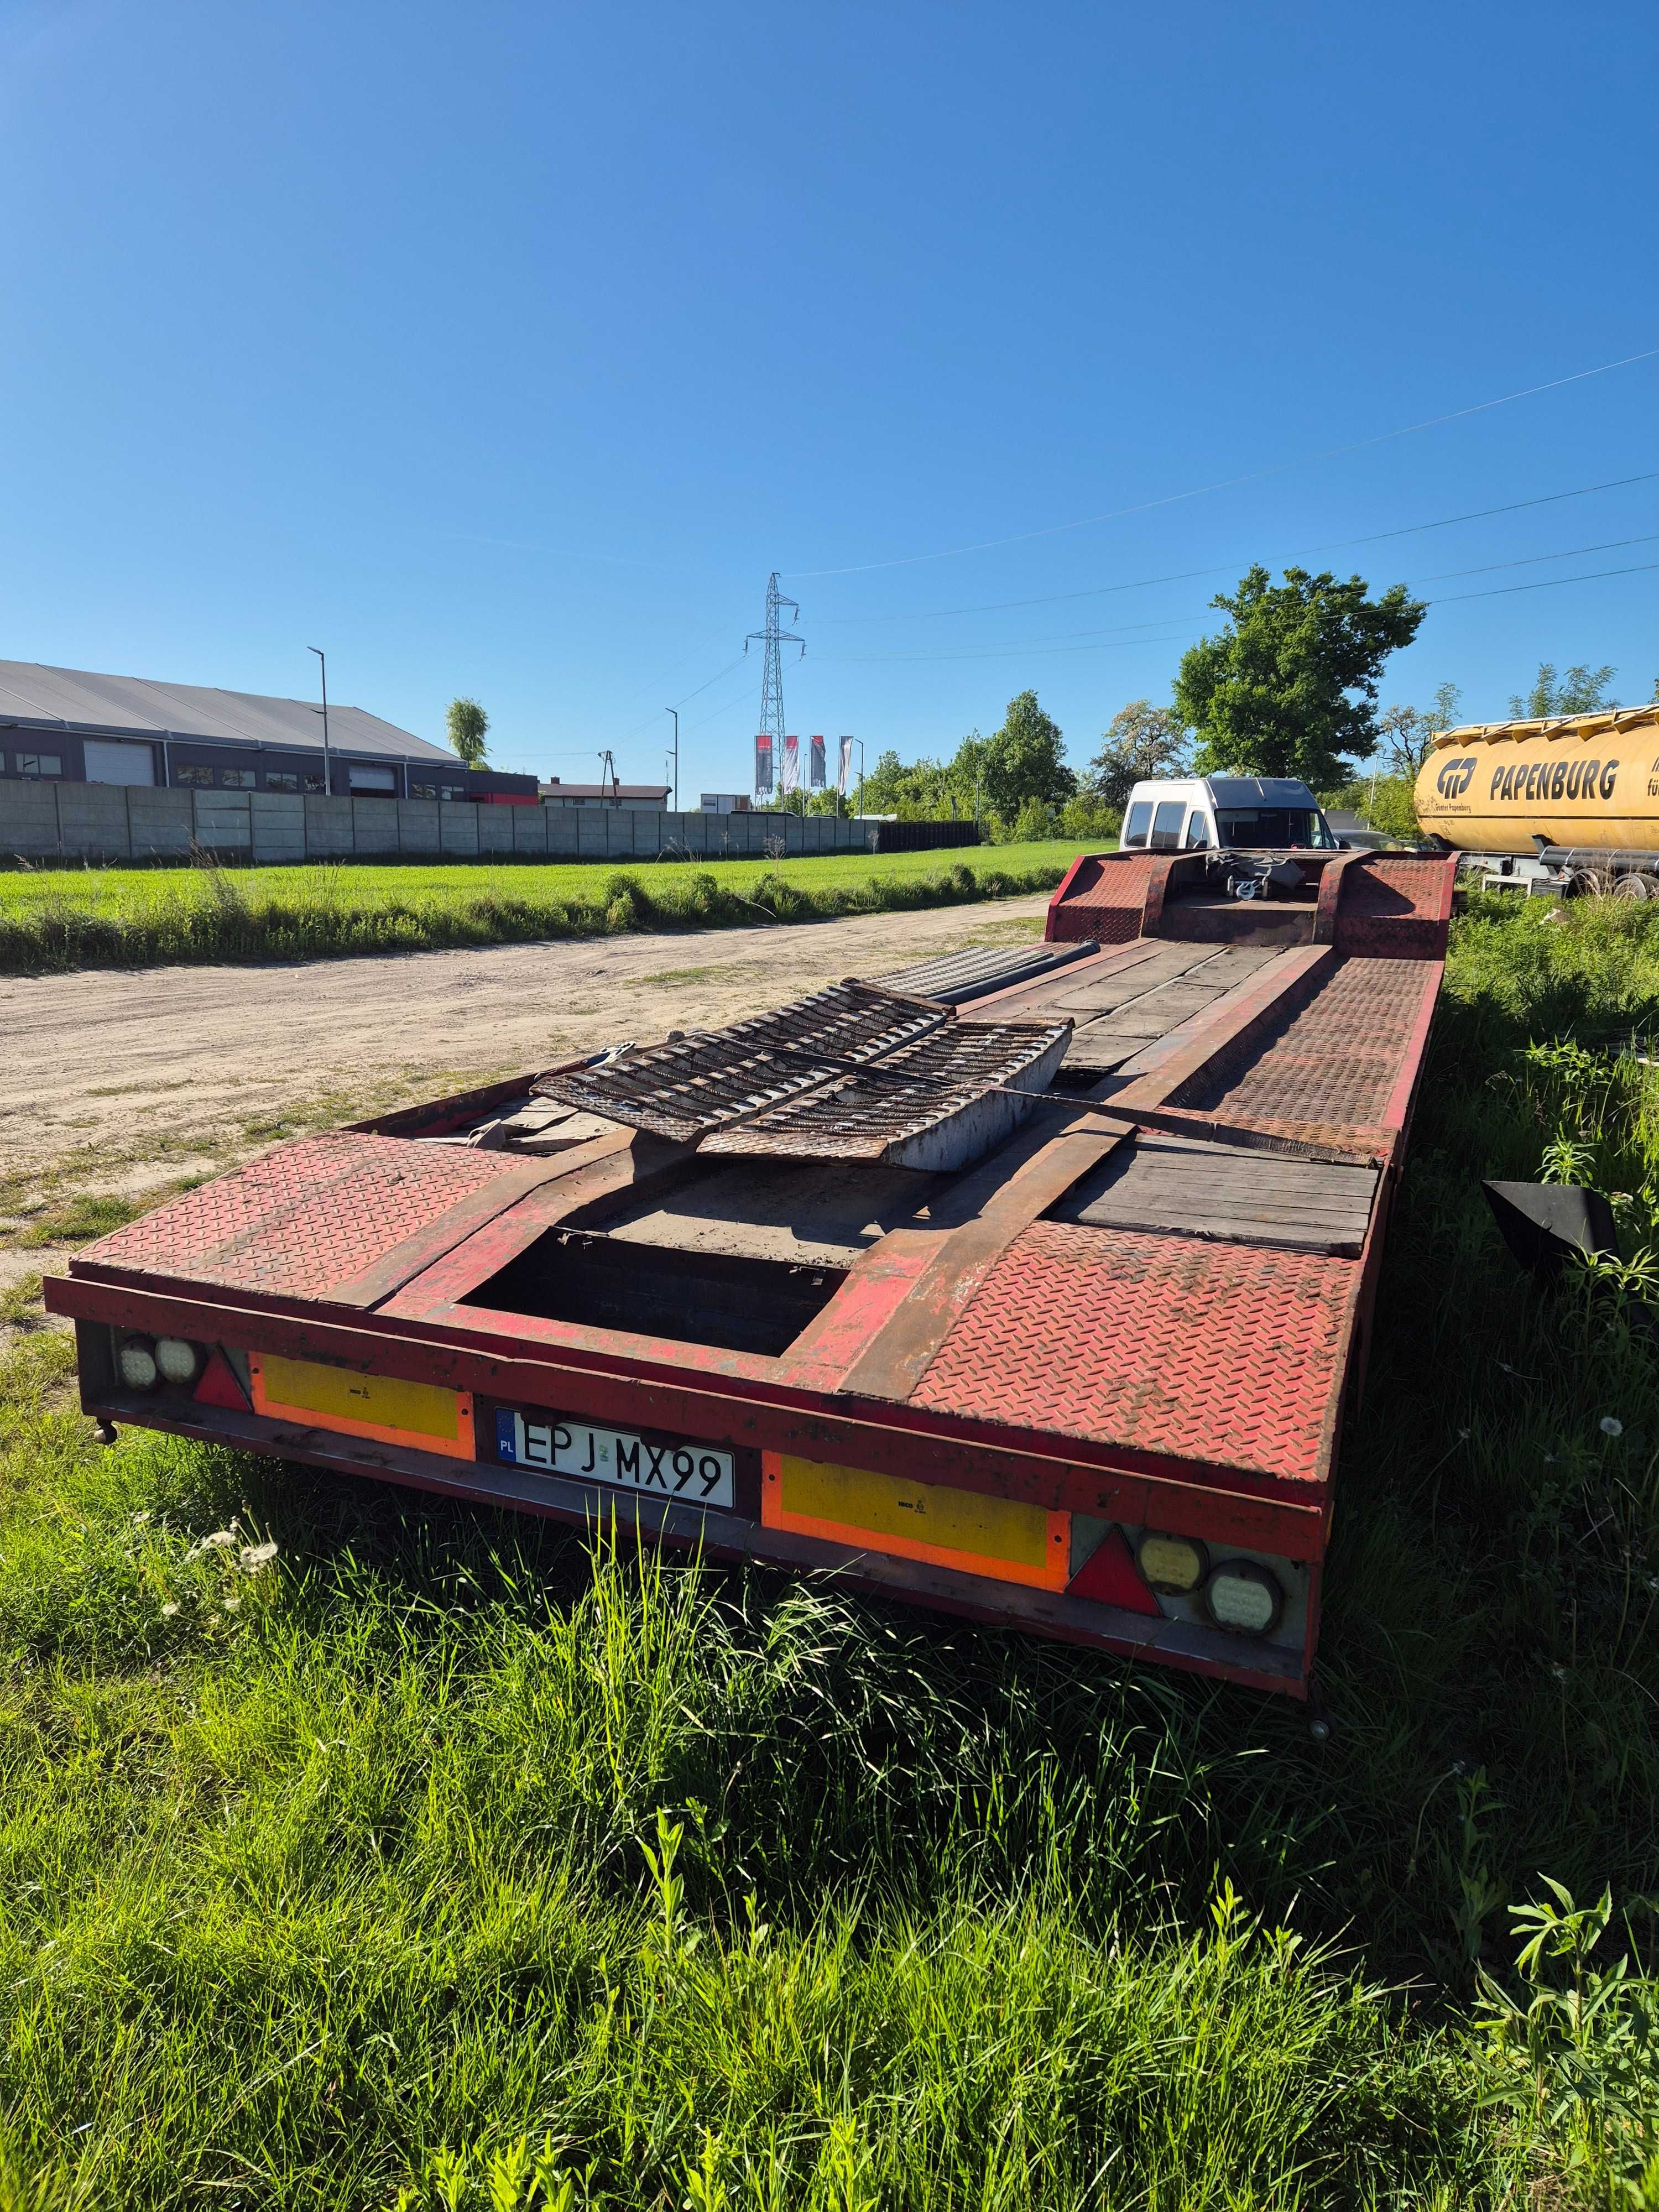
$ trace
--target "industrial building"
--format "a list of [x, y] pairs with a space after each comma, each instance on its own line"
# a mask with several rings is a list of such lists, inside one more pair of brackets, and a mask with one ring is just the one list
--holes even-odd
[[555, 776], [539, 783], [541, 803], [550, 807], [617, 807], [659, 812], [667, 809], [670, 785], [634, 784], [611, 781], [597, 783], [566, 782]]
[[450, 751], [416, 737], [357, 707], [330, 705], [325, 749], [322, 709], [314, 702], [12, 661], [0, 661], [0, 778], [124, 786], [270, 792], [534, 805], [538, 796], [535, 776], [467, 768]]

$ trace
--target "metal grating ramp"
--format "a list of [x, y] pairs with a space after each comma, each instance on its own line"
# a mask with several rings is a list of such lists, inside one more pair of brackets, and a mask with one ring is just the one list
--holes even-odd
[[966, 1024], [951, 1022], [854, 1074], [771, 1108], [735, 1128], [710, 1136], [700, 1149], [709, 1153], [860, 1162], [942, 1171], [963, 1166], [1010, 1134], [1034, 1105], [1008, 1093], [1044, 1091], [1063, 1057], [1071, 1033], [1070, 1022]]
[[1039, 975], [1099, 951], [1097, 944], [1089, 941], [1057, 947], [1040, 942], [1013, 947], [975, 947], [917, 963], [878, 979], [888, 988], [933, 999], [946, 1004], [958, 1005]]
[[851, 978], [793, 1004], [711, 1032], [687, 1033], [655, 1046], [631, 1048], [608, 1063], [545, 1079], [535, 1087], [539, 1094], [673, 1141], [691, 1144], [845, 1075], [847, 1063], [872, 1061], [929, 1035], [952, 1018], [945, 1007]]

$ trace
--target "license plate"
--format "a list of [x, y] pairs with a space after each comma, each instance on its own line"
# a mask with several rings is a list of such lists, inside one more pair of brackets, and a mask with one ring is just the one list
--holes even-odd
[[734, 1455], [694, 1443], [653, 1443], [635, 1434], [562, 1419], [535, 1420], [504, 1408], [496, 1413], [497, 1459], [516, 1466], [555, 1473], [574, 1479], [643, 1491], [730, 1510], [734, 1504]]

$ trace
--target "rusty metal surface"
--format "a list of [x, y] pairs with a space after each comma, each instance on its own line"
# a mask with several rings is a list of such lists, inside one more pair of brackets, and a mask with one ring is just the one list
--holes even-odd
[[851, 979], [831, 986], [809, 998], [712, 1032], [692, 1034], [630, 1052], [606, 1065], [545, 1079], [536, 1085], [539, 1094], [676, 1141], [693, 1142], [730, 1123], [836, 1079], [842, 1061], [867, 1062], [925, 1036], [951, 1018], [945, 1007]]
[[910, 1398], [916, 1406], [1310, 1482], [1322, 1476], [1352, 1306], [1359, 1289], [1360, 1263], [1346, 1258], [1038, 1221], [1008, 1246], [940, 1345]]
[[948, 1024], [852, 1075], [779, 1105], [727, 1133], [715, 1133], [699, 1147], [703, 1153], [757, 1154], [805, 1158], [883, 1160], [893, 1147], [945, 1124], [983, 1097], [988, 1086], [1004, 1085], [1041, 1091], [1057, 1050], [1069, 1037], [1071, 1024], [1059, 1023]]
[[301, 1139], [179, 1198], [89, 1246], [77, 1257], [77, 1271], [117, 1270], [276, 1294], [319, 1297], [360, 1273], [481, 1192], [501, 1190], [504, 1204], [526, 1181], [526, 1165], [505, 1155], [419, 1144], [363, 1133], [340, 1132]]
[[1169, 856], [1137, 854], [1081, 856], [1050, 903], [1044, 938], [1049, 943], [1077, 942], [1091, 939], [1104, 945], [1125, 944], [1143, 935], [1143, 918], [1157, 863]]
[[1362, 1132], [1382, 1126], [1427, 992], [1433, 994], [1438, 970], [1399, 958], [1340, 957], [1321, 977], [1310, 1000], [1273, 1023], [1247, 1059], [1194, 1077], [1170, 1099], [1169, 1103], [1228, 1119]]
[[1448, 938], [1456, 856], [1365, 854], [1361, 864], [1343, 869], [1335, 911], [1334, 942], [1341, 953], [1362, 957], [1416, 960], [1443, 960]]

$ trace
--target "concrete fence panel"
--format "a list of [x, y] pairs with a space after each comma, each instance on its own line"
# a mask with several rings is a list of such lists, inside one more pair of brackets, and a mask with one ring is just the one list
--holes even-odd
[[476, 817], [482, 810], [470, 804], [440, 802], [440, 823], [442, 851], [445, 857], [458, 859], [475, 859], [478, 852], [478, 833]]
[[521, 811], [518, 807], [482, 804], [473, 808], [477, 821], [480, 855], [511, 856], [514, 848], [511, 815]]
[[550, 810], [539, 806], [513, 806], [498, 810], [509, 818], [513, 837], [513, 850], [516, 855], [544, 859], [549, 850]]
[[352, 810], [353, 803], [349, 798], [307, 794], [304, 799], [306, 842], [308, 858], [350, 860], [355, 854]]
[[131, 856], [138, 861], [156, 859], [187, 860], [195, 837], [194, 793], [184, 789], [135, 787], [126, 789]]
[[131, 836], [125, 787], [90, 785], [60, 785], [57, 787], [59, 846], [65, 854], [96, 860], [125, 860], [131, 858]]
[[396, 855], [399, 849], [398, 812], [398, 800], [355, 797], [349, 801], [352, 809], [354, 849], [356, 858], [371, 859]]
[[296, 793], [257, 793], [250, 794], [249, 811], [252, 859], [261, 866], [292, 865], [304, 862], [307, 857], [303, 796]]
[[[494, 806], [463, 803], [8, 781], [0, 781], [0, 865], [11, 854], [32, 861], [185, 860], [195, 845], [230, 859], [276, 866], [307, 860], [440, 857], [459, 861], [496, 857], [623, 864], [672, 855], [750, 860], [878, 849], [881, 825], [826, 816], [678, 813], [622, 808]], [[897, 849], [956, 842], [967, 825], [889, 825], [889, 840]]]
[[252, 814], [251, 801], [255, 793], [194, 793], [196, 842], [207, 851], [234, 859], [245, 859], [252, 857]]
[[0, 787], [0, 860], [15, 858], [31, 860], [55, 858], [60, 848], [56, 786], [21, 781]]
[[400, 853], [412, 857], [441, 855], [442, 849], [441, 823], [442, 801], [398, 801], [394, 808], [398, 817]]

